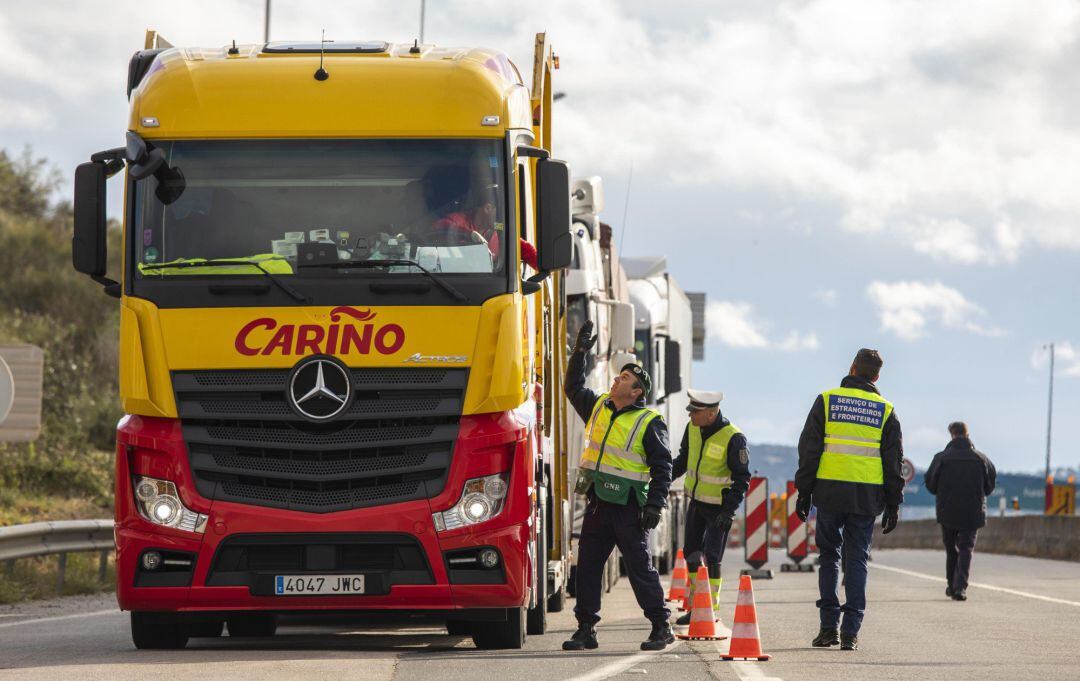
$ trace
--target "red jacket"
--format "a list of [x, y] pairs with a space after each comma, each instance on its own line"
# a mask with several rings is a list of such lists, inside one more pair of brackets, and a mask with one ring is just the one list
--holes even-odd
[[[433, 225], [435, 229], [453, 230], [465, 233], [477, 233], [486, 238], [489, 249], [493, 256], [497, 257], [500, 251], [501, 240], [497, 230], [491, 229], [486, 233], [477, 227], [469, 215], [463, 212], [453, 212], [436, 221]], [[537, 262], [537, 253], [535, 247], [521, 238], [519, 242], [522, 259], [534, 269], [538, 269]]]

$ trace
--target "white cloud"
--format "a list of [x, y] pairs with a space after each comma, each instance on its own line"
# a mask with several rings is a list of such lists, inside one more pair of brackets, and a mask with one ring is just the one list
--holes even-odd
[[[1080, 348], [1067, 341], [1054, 343], [1055, 374], [1072, 377], [1080, 377]], [[1033, 368], [1037, 370], [1045, 370], [1049, 362], [1049, 351], [1043, 345], [1033, 351], [1031, 362]]]
[[711, 301], [707, 303], [706, 324], [708, 334], [729, 347], [742, 348], [766, 348], [769, 344], [758, 322], [752, 319], [752, 306], [748, 303], [720, 301]]
[[812, 296], [816, 299], [829, 306], [834, 306], [838, 299], [838, 292], [834, 289], [822, 289], [814, 292]]
[[818, 338], [814, 332], [805, 333], [793, 330], [779, 340], [770, 340], [768, 336], [768, 324], [759, 320], [755, 317], [752, 304], [745, 302], [711, 301], [707, 303], [706, 320], [707, 333], [712, 338], [729, 347], [757, 349], [774, 349], [782, 352], [815, 351], [819, 346]]
[[961, 329], [978, 334], [993, 336], [1002, 335], [1004, 331], [995, 327], [988, 327], [974, 320], [986, 316], [985, 311], [978, 305], [970, 301], [960, 292], [939, 282], [902, 281], [890, 283], [875, 280], [867, 287], [867, 295], [878, 309], [883, 329], [897, 334], [901, 339], [910, 341], [925, 337], [930, 322], [936, 322], [947, 328]]
[[[549, 0], [473, 0], [455, 3], [427, 3], [427, 39], [443, 44], [485, 44], [508, 50], [528, 81], [534, 31], [545, 28], [562, 61], [554, 87], [568, 94], [555, 119], [556, 152], [590, 174], [623, 174], [632, 161], [680, 184], [763, 194], [799, 216], [807, 205], [834, 209], [844, 230], [886, 233], [916, 252], [959, 264], [1008, 263], [1035, 249], [1080, 248], [1080, 92], [1070, 86], [1077, 61], [1080, 5], [1072, 0], [1043, 0], [1034, 12], [1028, 0], [820, 0], [741, 3]], [[66, 168], [98, 149], [121, 141], [127, 108], [122, 89], [128, 59], [150, 25], [178, 44], [215, 46], [261, 39], [263, 3], [256, 0], [199, 0], [170, 4], [115, 0], [104, 13], [97, 3], [58, 0], [47, 3], [6, 3], [0, 14], [0, 40], [6, 48], [0, 71], [7, 99], [25, 108], [4, 107], [1, 147], [33, 142]], [[418, 5], [362, 0], [346, 3], [309, 3], [287, 0], [273, 3], [273, 38], [315, 38], [324, 26], [336, 37], [368, 36], [408, 42], [417, 33]], [[42, 108], [52, 111], [48, 136], [40, 135]]]

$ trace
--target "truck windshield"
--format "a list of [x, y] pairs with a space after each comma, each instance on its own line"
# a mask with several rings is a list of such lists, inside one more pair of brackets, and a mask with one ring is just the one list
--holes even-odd
[[[502, 140], [292, 140], [152, 142], [166, 153], [168, 167], [135, 185], [135, 277], [142, 279], [171, 279], [196, 276], [261, 275], [260, 269], [277, 276], [336, 278], [420, 273], [418, 267], [435, 273], [495, 276], [503, 272], [507, 259], [505, 173]], [[334, 263], [368, 262], [380, 260], [396, 261], [384, 267], [334, 267]]]

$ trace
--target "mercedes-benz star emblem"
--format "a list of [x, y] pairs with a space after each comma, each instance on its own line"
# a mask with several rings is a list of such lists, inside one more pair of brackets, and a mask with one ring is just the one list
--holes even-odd
[[314, 421], [325, 421], [336, 417], [348, 408], [352, 395], [352, 385], [349, 371], [341, 362], [329, 356], [314, 356], [305, 359], [294, 367], [289, 383], [288, 397], [291, 405], [298, 414]]

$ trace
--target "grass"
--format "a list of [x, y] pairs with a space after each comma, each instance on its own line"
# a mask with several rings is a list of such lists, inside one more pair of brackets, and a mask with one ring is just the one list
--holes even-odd
[[[52, 555], [16, 560], [10, 570], [7, 564], [0, 565], [0, 604], [7, 604], [30, 600], [56, 597], [57, 568], [60, 556]], [[68, 553], [63, 592], [59, 595], [68, 596], [90, 594], [114, 590], [116, 577], [114, 558], [110, 551], [104, 582], [98, 581], [100, 553], [96, 552]]]

